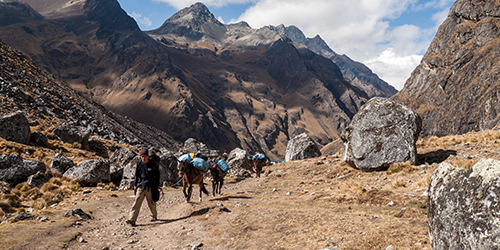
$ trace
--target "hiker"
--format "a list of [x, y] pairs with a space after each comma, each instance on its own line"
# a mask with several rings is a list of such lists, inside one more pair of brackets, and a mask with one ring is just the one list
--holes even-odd
[[224, 150], [224, 153], [222, 155], [222, 159], [225, 161], [227, 161], [228, 157], [228, 153], [227, 150]]
[[156, 203], [153, 199], [152, 192], [160, 189], [159, 183], [160, 175], [158, 167], [155, 161], [149, 159], [149, 151], [147, 147], [142, 147], [140, 154], [140, 159], [137, 164], [134, 179], [134, 186], [135, 200], [133, 204], [132, 208], [130, 212], [129, 218], [125, 223], [135, 226], [136, 221], [144, 198], [146, 198], [149, 207], [151, 212], [151, 221], [157, 221], [157, 214]]

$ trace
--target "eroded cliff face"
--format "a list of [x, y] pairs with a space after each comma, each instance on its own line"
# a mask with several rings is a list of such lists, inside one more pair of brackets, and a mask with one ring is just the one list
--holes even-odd
[[421, 115], [423, 122], [422, 134], [426, 136], [431, 135], [443, 136], [449, 134], [457, 134], [494, 128], [500, 120], [500, 104], [499, 100], [500, 86], [498, 81], [500, 76], [500, 60], [498, 56], [500, 52], [500, 1], [492, 1], [458, 0], [453, 5], [447, 18], [441, 26], [419, 66], [415, 69], [403, 88], [393, 99], [404, 103]]

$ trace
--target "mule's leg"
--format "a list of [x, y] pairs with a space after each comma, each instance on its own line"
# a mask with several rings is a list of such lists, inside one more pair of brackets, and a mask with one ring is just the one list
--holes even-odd
[[213, 192], [212, 193], [214, 197], [215, 197], [215, 196], [217, 189], [217, 182], [215, 179], [213, 182], [212, 180]]
[[221, 179], [219, 183], [219, 195], [221, 195], [221, 193], [222, 187], [224, 183], [224, 179]]
[[191, 201], [190, 200], [190, 199], [192, 192], [192, 186], [194, 185], [190, 184], [189, 184], [187, 197], [185, 198], [187, 198], [187, 202]]
[[186, 191], [187, 185], [188, 185], [186, 181], [184, 179], [183, 181], [183, 193], [186, 199], [188, 198], [188, 195]]

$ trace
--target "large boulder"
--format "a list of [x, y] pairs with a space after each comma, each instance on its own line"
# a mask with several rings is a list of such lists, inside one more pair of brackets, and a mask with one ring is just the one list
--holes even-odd
[[13, 141], [21, 143], [26, 144], [30, 141], [30, 136], [31, 134], [29, 122], [24, 113], [20, 111], [2, 117], [0, 120], [0, 137], [10, 141]]
[[165, 153], [160, 156], [159, 168], [160, 172], [160, 183], [163, 185], [172, 185], [178, 182], [179, 180], [178, 172], [177, 167], [177, 158], [173, 153], [169, 152]]
[[83, 186], [94, 186], [100, 183], [108, 183], [111, 181], [110, 172], [110, 166], [109, 161], [100, 159], [93, 159], [89, 160], [83, 161], [79, 163], [74, 167], [67, 170], [63, 175], [73, 179], [80, 178], [80, 184]]
[[90, 151], [94, 152], [98, 155], [102, 157], [107, 158], [109, 157], [108, 152], [108, 150], [100, 140], [91, 138], [87, 140], [87, 146], [89, 150]]
[[119, 187], [120, 190], [124, 190], [133, 189], [135, 171], [136, 171], [137, 162], [140, 160], [140, 156], [136, 155], [131, 161], [127, 163], [123, 169], [123, 171], [122, 178], [120, 182]]
[[89, 138], [90, 136], [90, 130], [84, 127], [68, 126], [61, 126], [63, 127], [59, 127], [54, 130], [55, 135], [57, 135], [61, 141], [72, 144], [76, 142], [81, 144], [82, 146], [86, 146]]
[[208, 157], [214, 158], [220, 155], [218, 150], [212, 150], [207, 147], [206, 144], [202, 143], [198, 143], [196, 139], [192, 138], [190, 138], [185, 141], [184, 146], [182, 150], [182, 152], [195, 153], [200, 153]]
[[47, 142], [48, 142], [48, 138], [44, 135], [41, 133], [37, 131], [31, 133], [30, 138], [30, 142], [38, 146], [46, 146]]
[[342, 140], [344, 144], [341, 150], [343, 161], [353, 167], [365, 171], [372, 171], [386, 169], [391, 163], [404, 162], [410, 160], [412, 164], [416, 164], [416, 142], [421, 129], [421, 119], [418, 114], [406, 107], [388, 99], [384, 98], [373, 98], [360, 108], [360, 109], [353, 118], [350, 125], [342, 135]]
[[288, 141], [285, 156], [285, 161], [301, 160], [321, 156], [320, 150], [315, 142], [314, 142], [307, 134], [303, 133], [299, 135]]
[[27, 181], [28, 177], [39, 172], [45, 173], [46, 167], [43, 162], [27, 160], [17, 155], [9, 154], [5, 154], [0, 156], [0, 181], [8, 182], [11, 186], [15, 186], [19, 183]]
[[51, 162], [50, 167], [50, 171], [56, 171], [60, 173], [60, 174], [64, 174], [67, 170], [75, 166], [74, 162], [73, 161], [62, 154], [58, 153], [56, 153], [56, 154]]
[[500, 192], [500, 162], [492, 159], [483, 159], [470, 169], [456, 168], [446, 162], [441, 163], [439, 168], [435, 170], [430, 180], [428, 201], [429, 205], [428, 215], [429, 221], [429, 232], [431, 240], [432, 249], [483, 249], [487, 250], [500, 249], [500, 226], [500, 208], [498, 196]]
[[55, 176], [51, 173], [43, 173], [39, 172], [35, 174], [28, 177], [27, 182], [30, 186], [40, 188], [52, 178]]
[[109, 159], [110, 163], [110, 171], [111, 179], [113, 183], [120, 183], [122, 179], [124, 171], [125, 166], [134, 159], [137, 155], [135, 152], [128, 148], [124, 147], [121, 147], [116, 150], [112, 154]]
[[239, 148], [235, 148], [230, 152], [226, 163], [229, 165], [230, 169], [234, 170], [239, 169], [245, 169], [249, 170], [252, 168], [249, 164], [247, 160], [247, 156], [248, 156], [247, 152], [244, 150]]

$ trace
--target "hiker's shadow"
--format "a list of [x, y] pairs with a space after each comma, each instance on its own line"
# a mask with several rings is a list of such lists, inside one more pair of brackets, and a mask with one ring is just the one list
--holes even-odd
[[190, 214], [186, 216], [174, 219], [159, 219], [154, 222], [151, 223], [138, 225], [139, 226], [149, 226], [153, 225], [166, 224], [178, 221], [187, 219], [194, 216], [198, 216], [206, 214], [210, 209], [211, 208], [202, 208], [202, 209], [195, 211], [194, 211]]
[[417, 164], [431, 164], [436, 163], [438, 164], [443, 162], [449, 158], [451, 155], [455, 156], [457, 155], [457, 151], [453, 150], [444, 150], [441, 149], [434, 151], [423, 154], [417, 154]]

